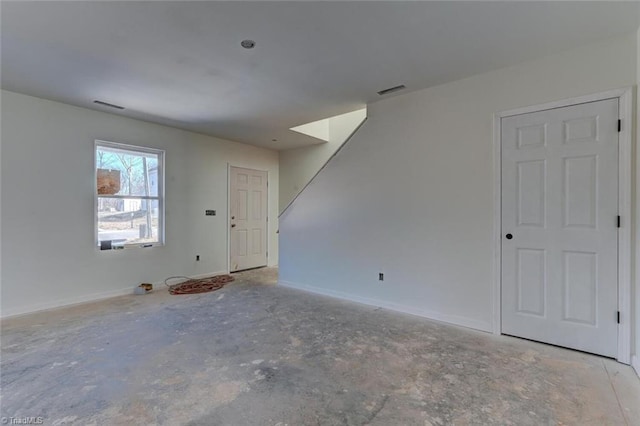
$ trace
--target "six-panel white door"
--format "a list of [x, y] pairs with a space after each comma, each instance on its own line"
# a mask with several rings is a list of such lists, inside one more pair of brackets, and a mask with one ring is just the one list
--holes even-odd
[[503, 118], [501, 123], [502, 159], [502, 333], [613, 357], [617, 354], [617, 254], [618, 176], [618, 98]]
[[235, 167], [230, 167], [230, 210], [229, 214], [230, 238], [230, 271], [233, 272], [267, 265], [267, 172]]

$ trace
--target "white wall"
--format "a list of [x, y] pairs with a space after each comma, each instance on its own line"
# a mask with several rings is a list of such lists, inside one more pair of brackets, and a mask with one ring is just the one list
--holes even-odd
[[[2, 155], [1, 159], [2, 191], [2, 312], [4, 316], [131, 291], [139, 282], [156, 282], [173, 275], [196, 275], [227, 270], [227, 164], [269, 171], [269, 216], [276, 219], [278, 212], [277, 195], [279, 183], [277, 152], [158, 125], [9, 92], [2, 90]], [[166, 149], [166, 246], [101, 252], [94, 247], [94, 139]], [[277, 221], [272, 219], [269, 228], [269, 265], [277, 264]], [[204, 209], [217, 209], [217, 216], [204, 216]], [[196, 253], [202, 257], [200, 262], [195, 261]]]
[[[420, 91], [395, 97], [369, 105], [368, 119], [359, 131], [282, 216], [280, 222], [280, 279], [283, 284], [387, 307], [488, 331], [492, 330], [494, 263], [494, 214], [493, 113], [636, 84], [636, 33], [626, 36]], [[378, 272], [385, 272], [385, 282], [378, 282]]]
[[280, 188], [279, 201], [280, 211], [284, 210], [287, 206], [344, 142], [366, 117], [367, 112], [365, 108], [323, 120], [327, 124], [328, 134], [328, 142], [316, 145], [281, 151], [280, 156]]

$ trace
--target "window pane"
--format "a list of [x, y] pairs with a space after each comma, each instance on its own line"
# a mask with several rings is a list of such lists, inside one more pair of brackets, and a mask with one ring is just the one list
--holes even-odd
[[159, 200], [150, 200], [138, 198], [130, 199], [124, 199], [100, 197], [98, 201], [97, 217], [98, 231], [98, 244], [102, 241], [111, 240], [114, 246], [125, 244], [137, 244], [159, 242], [158, 228], [159, 224]]
[[158, 184], [159, 177], [158, 168], [158, 155], [110, 147], [98, 146], [96, 150], [96, 163], [98, 179], [98, 194], [105, 195], [158, 196], [159, 189]]

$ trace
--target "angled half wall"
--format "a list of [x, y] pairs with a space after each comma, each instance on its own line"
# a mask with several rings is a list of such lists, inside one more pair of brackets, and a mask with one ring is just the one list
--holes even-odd
[[[324, 139], [326, 143], [288, 150], [280, 151], [279, 167], [280, 171], [279, 204], [280, 213], [282, 213], [292, 201], [303, 189], [326, 163], [364, 121], [367, 115], [367, 108], [357, 110], [325, 119], [302, 126], [306, 132], [311, 130], [316, 132], [311, 136]], [[298, 131], [296, 127], [290, 130]]]

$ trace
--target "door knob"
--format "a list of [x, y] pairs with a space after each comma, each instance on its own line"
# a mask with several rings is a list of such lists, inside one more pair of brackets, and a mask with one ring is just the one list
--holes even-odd
[[510, 233], [509, 233], [505, 235], [506, 239], [511, 240], [513, 237], [514, 236]]
[[233, 229], [236, 225], [237, 224], [231, 224], [231, 226]]

